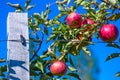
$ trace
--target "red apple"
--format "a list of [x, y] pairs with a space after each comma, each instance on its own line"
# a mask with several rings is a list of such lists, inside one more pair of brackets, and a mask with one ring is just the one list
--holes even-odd
[[82, 18], [78, 13], [74, 12], [73, 12], [69, 14], [66, 19], [67, 24], [72, 28], [76, 28], [81, 27], [82, 23]]
[[117, 27], [113, 24], [104, 24], [100, 29], [99, 33], [102, 40], [106, 42], [112, 42], [117, 39], [118, 35], [118, 31]]
[[[95, 22], [89, 18], [87, 18], [83, 21], [82, 25], [91, 24], [91, 25], [94, 24], [95, 24]], [[77, 37], [79, 41], [80, 40], [81, 42], [83, 35], [84, 37], [84, 32], [89, 31], [90, 30], [90, 26], [89, 27], [88, 25], [86, 30], [83, 30], [83, 34], [82, 35], [78, 35]], [[86, 39], [89, 41], [91, 41], [91, 36], [90, 36]]]
[[55, 75], [61, 76], [65, 74], [67, 70], [67, 66], [66, 65], [63, 61], [56, 61], [52, 63], [50, 67], [50, 72]]
[[84, 22], [82, 23], [85, 24], [94, 24], [95, 22], [89, 18], [86, 18]]
[[[86, 18], [83, 22], [82, 24], [84, 25], [88, 24], [92, 24], [90, 25], [95, 24], [95, 22], [89, 18]], [[90, 26], [88, 26], [87, 29], [90, 30]]]

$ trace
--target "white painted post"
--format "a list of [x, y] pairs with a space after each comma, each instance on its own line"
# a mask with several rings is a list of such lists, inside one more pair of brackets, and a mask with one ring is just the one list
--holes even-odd
[[11, 12], [8, 14], [7, 23], [7, 28], [8, 40], [7, 44], [8, 54], [7, 58], [8, 56], [8, 79], [11, 80], [30, 80], [29, 73], [29, 44], [27, 43], [29, 43], [28, 39], [29, 41], [28, 30], [28, 17], [27, 13], [17, 13]]

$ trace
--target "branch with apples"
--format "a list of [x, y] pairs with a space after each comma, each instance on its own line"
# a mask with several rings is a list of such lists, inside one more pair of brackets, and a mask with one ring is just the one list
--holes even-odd
[[[109, 1], [104, 0], [100, 1], [92, 0], [77, 0], [69, 1], [71, 0], [66, 0], [60, 1], [62, 0], [56, 0], [56, 2], [52, 4], [48, 4], [46, 7], [46, 11], [44, 11], [41, 13], [34, 13], [28, 18], [29, 22], [30, 38], [31, 41], [30, 46], [31, 48], [30, 53], [31, 57], [30, 62], [31, 62], [30, 67], [30, 75], [33, 76], [40, 76], [40, 80], [57, 79], [61, 78], [61, 77], [65, 80], [68, 78], [62, 76], [67, 75], [77, 78], [79, 80], [81, 80], [79, 75], [78, 74], [78, 70], [75, 68], [73, 60], [72, 61], [71, 56], [75, 56], [74, 57], [78, 56], [81, 52], [82, 51], [89, 56], [92, 55], [87, 46], [95, 44], [95, 42], [91, 40], [95, 35], [97, 39], [100, 38], [103, 42], [104, 43], [108, 43], [108, 45], [107, 46], [116, 48], [120, 49], [120, 45], [117, 43], [120, 43], [120, 40], [115, 43], [115, 40], [118, 40], [119, 31], [118, 28], [115, 24], [111, 24], [112, 21], [116, 21], [120, 18], [119, 5], [120, 1], [114, 0], [114, 4], [113, 4]], [[31, 0], [27, 0], [23, 9], [20, 5], [8, 3], [10, 6], [14, 7], [17, 12], [24, 12], [29, 11], [32, 7], [33, 9], [34, 5], [30, 5]], [[53, 5], [57, 5], [58, 10], [60, 14], [58, 14], [52, 18], [49, 18], [49, 14], [51, 13], [53, 14], [50, 8]], [[114, 58], [119, 57], [120, 53], [114, 53], [107, 57], [106, 61], [110, 60]], [[40, 53], [38, 53], [43, 46], [47, 46], [47, 49], [39, 54]], [[120, 74], [118, 71], [117, 76], [120, 76]], [[47, 37], [47, 39], [45, 38], [43, 37]], [[38, 44], [38, 46], [35, 45]], [[41, 45], [44, 44], [46, 45]]]

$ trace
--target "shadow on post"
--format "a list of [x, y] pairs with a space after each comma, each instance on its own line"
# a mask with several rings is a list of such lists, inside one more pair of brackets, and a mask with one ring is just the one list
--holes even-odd
[[[10, 60], [9, 63], [9, 75], [10, 73], [9, 78], [11, 80], [20, 80], [18, 76], [19, 75], [21, 75], [17, 73], [23, 73], [22, 74], [21, 76], [25, 75], [24, 74], [25, 73], [21, 72], [21, 69], [29, 72], [29, 70], [28, 69], [24, 67], [25, 62], [24, 61]], [[14, 67], [14, 68], [13, 69], [13, 67]], [[14, 71], [14, 69], [15, 69], [15, 70]]]

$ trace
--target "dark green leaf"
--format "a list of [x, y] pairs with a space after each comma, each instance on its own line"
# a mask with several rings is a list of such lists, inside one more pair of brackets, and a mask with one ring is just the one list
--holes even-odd
[[61, 43], [63, 42], [59, 42], [58, 45], [58, 51], [61, 52], [64, 48], [64, 44]]
[[107, 57], [106, 61], [119, 57], [120, 57], [120, 53], [113, 53]]
[[107, 43], [107, 46], [116, 48], [120, 49], [120, 46], [117, 44], [113, 43], [109, 43], [108, 45]]
[[32, 62], [30, 65], [30, 75], [35, 76], [38, 74], [35, 72], [40, 70], [35, 66], [35, 62]]
[[70, 63], [74, 68], [75, 66], [73, 62], [71, 57], [69, 59], [70, 61]]
[[120, 77], [120, 72], [118, 72], [114, 75], [117, 77]]
[[38, 13], [34, 13], [33, 15], [37, 20], [40, 16], [40, 14]]
[[3, 66], [0, 66], [0, 76], [4, 76], [3, 77], [5, 76], [4, 73], [5, 72], [7, 72], [7, 65]]
[[69, 79], [64, 77], [64, 78], [61, 79], [63, 80], [69, 80]]
[[3, 72], [0, 71], [0, 76], [4, 76]]
[[47, 76], [53, 77], [53, 74], [50, 72], [46, 73]]
[[44, 31], [46, 34], [47, 36], [49, 32], [48, 31], [50, 30], [46, 29]]
[[30, 71], [30, 75], [36, 76], [38, 74], [35, 72], [36, 71], [31, 69]]
[[5, 72], [7, 71], [7, 65], [3, 66], [0, 66], [0, 71]]
[[71, 45], [71, 47], [69, 51], [70, 53], [71, 54], [75, 56], [76, 56], [80, 53], [81, 49], [80, 45], [78, 44], [73, 44], [75, 45]]
[[34, 65], [38, 62], [36, 60], [30, 64], [30, 69], [36, 71], [41, 71]]
[[0, 78], [0, 80], [9, 80], [6, 78]]
[[81, 80], [78, 74], [74, 73], [68, 73], [68, 75], [78, 79], [79, 80]]

